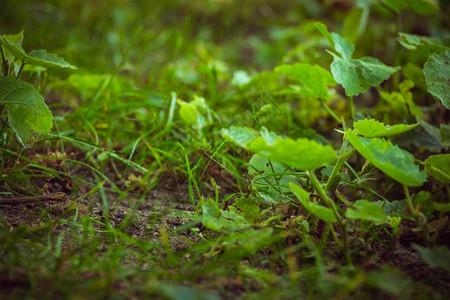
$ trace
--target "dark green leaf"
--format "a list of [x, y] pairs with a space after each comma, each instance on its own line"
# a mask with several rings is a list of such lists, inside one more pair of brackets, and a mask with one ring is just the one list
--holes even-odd
[[24, 62], [33, 65], [45, 67], [50, 68], [60, 68], [77, 69], [76, 67], [70, 64], [62, 58], [55, 54], [49, 53], [45, 50], [39, 49], [41, 50], [33, 50], [25, 57]]
[[48, 133], [52, 127], [52, 123], [53, 117], [43, 98], [35, 88], [31, 85], [18, 79], [10, 77], [0, 77], [0, 104], [5, 105], [8, 111], [8, 121], [18, 140], [24, 147], [29, 148], [36, 140], [39, 135]]
[[440, 154], [438, 155], [434, 155], [429, 157], [425, 162], [425, 168], [426, 172], [442, 183], [446, 184], [450, 184], [450, 154]]
[[431, 55], [426, 63], [425, 63], [423, 71], [428, 87], [428, 91], [434, 96], [440, 99], [443, 105], [448, 109], [450, 109], [450, 50], [448, 50], [441, 54], [435, 54]]

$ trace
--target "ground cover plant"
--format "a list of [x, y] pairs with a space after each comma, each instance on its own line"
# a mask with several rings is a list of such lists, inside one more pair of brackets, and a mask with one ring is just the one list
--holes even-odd
[[428, 0], [226, 1], [122, 1], [26, 1], [2, 3], [0, 42], [1, 58], [0, 101], [0, 298], [230, 299], [447, 299], [450, 295], [450, 153], [450, 84], [449, 4], [445, 1]]

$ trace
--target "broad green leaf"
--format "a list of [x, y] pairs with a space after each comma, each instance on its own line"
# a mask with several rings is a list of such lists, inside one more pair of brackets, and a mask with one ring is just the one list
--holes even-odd
[[426, 172], [442, 183], [446, 184], [450, 184], [450, 154], [439, 154], [428, 157], [425, 161], [425, 168]]
[[427, 85], [428, 85], [428, 91], [434, 96], [441, 100], [442, 104], [448, 109], [450, 109], [450, 50], [448, 50], [441, 54], [435, 54], [431, 55], [426, 63], [425, 63], [423, 71]]
[[329, 33], [327, 27], [323, 24], [318, 22], [314, 23], [314, 24], [319, 31], [327, 38], [331, 45], [334, 49], [337, 52], [341, 55], [343, 59], [348, 60], [350, 60], [353, 53], [355, 49], [353, 44], [349, 41], [347, 40], [337, 33]]
[[234, 260], [237, 258], [241, 258], [246, 256], [253, 255], [259, 250], [264, 247], [269, 246], [276, 241], [272, 228], [264, 228], [259, 230], [252, 229], [248, 229], [242, 232], [233, 233], [223, 238], [223, 242], [222, 244], [225, 250], [224, 256], [232, 258]]
[[327, 222], [337, 222], [336, 218], [332, 210], [316, 203], [311, 202], [309, 193], [294, 183], [290, 182], [289, 185], [290, 189], [299, 200], [305, 208], [307, 210], [311, 213], [318, 218], [323, 220]]
[[441, 124], [440, 128], [440, 132], [441, 140], [442, 147], [450, 147], [450, 125]]
[[[1, 37], [13, 44], [21, 51], [23, 51], [22, 47], [21, 46], [23, 39], [23, 30], [19, 33], [14, 35], [2, 35], [0, 38], [0, 44], [3, 45], [1, 41]], [[4, 49], [5, 57], [7, 61], [11, 64], [14, 62], [15, 56], [9, 49], [9, 47], [5, 46]]]
[[288, 184], [291, 182], [297, 182], [296, 177], [288, 174], [291, 172], [287, 166], [268, 159], [256, 153], [250, 160], [248, 164], [248, 174], [251, 179], [252, 186], [263, 199], [270, 203], [281, 203], [284, 199], [287, 201], [285, 194], [290, 191]]
[[207, 123], [211, 122], [210, 110], [206, 103], [205, 99], [201, 97], [194, 96], [194, 100], [188, 103], [181, 100], [176, 101], [180, 107], [179, 113], [181, 118], [190, 125], [194, 125], [200, 129], [204, 127]]
[[234, 126], [232, 126], [227, 129], [222, 129], [221, 133], [223, 138], [227, 139], [231, 141], [237, 145], [247, 150], [249, 148], [247, 148], [250, 142], [252, 142], [255, 138], [259, 136], [258, 132], [250, 128], [246, 127]]
[[397, 145], [408, 148], [410, 147], [414, 147], [427, 150], [433, 152], [440, 152], [441, 148], [442, 148], [439, 129], [427, 123], [423, 120], [421, 120], [418, 126], [412, 130], [405, 133], [401, 135], [395, 136], [393, 139]]
[[70, 64], [62, 58], [52, 53], [47, 53], [46, 50], [41, 49], [39, 50], [33, 50], [25, 57], [24, 62], [33, 65], [45, 67], [50, 68], [62, 68], [77, 69], [76, 67]]
[[304, 95], [325, 100], [329, 98], [328, 87], [337, 85], [329, 71], [317, 65], [312, 65], [303, 63], [299, 63], [291, 65], [282, 65], [275, 68], [275, 71], [284, 75], [289, 78], [293, 79], [297, 81], [302, 84], [300, 91]]
[[376, 202], [380, 207], [384, 204], [384, 212], [389, 215], [406, 215], [407, 205], [406, 200], [396, 200], [388, 202], [380, 201], [382, 200]]
[[8, 121], [18, 140], [24, 147], [29, 148], [36, 140], [39, 135], [49, 133], [52, 126], [53, 117], [43, 98], [39, 93], [32, 85], [15, 78], [9, 77], [0, 77], [0, 104], [6, 106], [8, 113]]
[[431, 216], [434, 212], [432, 196], [429, 192], [424, 191], [420, 191], [419, 193], [412, 195], [412, 202], [415, 207], [420, 207], [420, 212], [424, 214], [427, 217]]
[[345, 60], [332, 53], [334, 60], [331, 66], [331, 71], [336, 81], [344, 87], [347, 96], [356, 96], [367, 91], [372, 86], [376, 86], [385, 80], [386, 80], [394, 73], [401, 69], [398, 67], [390, 67], [385, 65], [376, 58], [368, 57], [364, 57], [360, 59], [355, 59]]
[[441, 268], [449, 272], [450, 272], [450, 251], [447, 247], [443, 246], [438, 247], [433, 249], [426, 248], [413, 243], [413, 248], [419, 252], [421, 256], [430, 267], [435, 268]]
[[448, 41], [447, 39], [443, 39], [423, 36], [405, 33], [399, 33], [399, 41], [401, 45], [410, 50], [421, 50], [425, 54], [431, 55], [433, 53], [441, 53], [449, 49], [449, 47], [445, 45]]
[[274, 161], [288, 165], [300, 170], [313, 170], [331, 163], [336, 160], [336, 154], [330, 146], [324, 146], [314, 141], [302, 138], [294, 140], [290, 138], [278, 138], [272, 143], [268, 143], [268, 141], [262, 137], [259, 137], [250, 143], [249, 150], [252, 152], [258, 153]]
[[282, 138], [271, 132], [263, 130], [259, 133], [249, 128], [232, 126], [228, 129], [222, 129], [222, 136], [251, 152], [257, 153], [273, 161], [291, 166], [300, 170], [312, 170], [333, 162], [336, 158], [336, 154], [330, 146], [324, 146], [315, 141], [309, 140], [305, 138], [301, 138], [294, 140], [290, 138]]
[[419, 123], [409, 125], [405, 124], [401, 124], [390, 126], [373, 119], [364, 119], [353, 123], [354, 128], [363, 136], [368, 138], [389, 136], [402, 133], [410, 130], [416, 127]]
[[372, 221], [379, 224], [383, 224], [388, 222], [388, 218], [384, 211], [382, 207], [372, 202], [365, 200], [358, 200], [354, 203], [354, 207], [349, 207], [346, 212], [346, 217], [352, 219], [359, 219], [368, 221]]
[[346, 135], [350, 142], [357, 151], [371, 163], [386, 174], [399, 182], [408, 186], [420, 186], [426, 181], [426, 172], [420, 170], [418, 166], [414, 164], [414, 159], [413, 155], [406, 151], [401, 149], [397, 146], [393, 145], [390, 141], [378, 138], [373, 138], [371, 139], [360, 137], [353, 131], [347, 131]]
[[205, 227], [214, 231], [228, 233], [233, 232], [249, 227], [250, 225], [245, 218], [245, 217], [239, 214], [232, 210], [227, 211], [221, 210], [216, 202], [209, 198], [202, 206], [202, 222]]
[[[19, 44], [20, 36], [19, 38], [8, 35], [3, 35], [1, 36], [0, 37], [0, 43], [3, 47], [5, 50], [9, 51], [9, 54], [14, 56], [16, 59], [20, 60], [24, 59], [27, 55], [23, 48], [21, 46], [21, 41]], [[23, 35], [22, 31], [19, 35], [22, 33], [22, 38], [23, 40]]]

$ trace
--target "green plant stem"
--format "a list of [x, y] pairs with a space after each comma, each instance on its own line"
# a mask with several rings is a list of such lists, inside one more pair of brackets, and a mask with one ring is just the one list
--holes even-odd
[[322, 100], [320, 102], [324, 108], [330, 115], [331, 116], [336, 120], [336, 122], [340, 123], [341, 121], [341, 120], [331, 108]]
[[343, 221], [339, 213], [336, 205], [333, 200], [329, 197], [319, 181], [315, 175], [313, 170], [308, 170], [306, 172], [311, 182], [311, 184], [318, 193], [327, 206], [331, 208], [334, 214], [341, 229], [343, 250], [346, 256], [347, 262], [349, 266], [352, 266], [352, 262], [350, 254], [348, 247], [348, 242], [346, 228], [346, 222]]
[[344, 155], [348, 144], [348, 141], [349, 140], [345, 139], [341, 147], [339, 154], [338, 159], [329, 178], [325, 187], [325, 190], [328, 194], [329, 195], [333, 193], [336, 189], [340, 178], [339, 174], [348, 157], [348, 155]]
[[349, 107], [350, 116], [352, 121], [356, 120], [355, 119], [355, 115], [354, 106], [353, 96], [349, 96], [351, 97], [348, 97]]
[[407, 186], [403, 184], [403, 190], [405, 195], [408, 208], [410, 211], [415, 220], [418, 221], [419, 217], [419, 214], [415, 208], [414, 208], [411, 197], [410, 196], [409, 191]]
[[312, 170], [311, 170], [306, 171], [306, 172], [313, 188], [317, 191], [321, 198], [327, 206], [331, 208], [339, 224], [342, 224], [341, 216], [340, 216], [336, 206], [333, 200], [328, 196], [326, 192], [323, 188], [322, 185], [317, 178]]

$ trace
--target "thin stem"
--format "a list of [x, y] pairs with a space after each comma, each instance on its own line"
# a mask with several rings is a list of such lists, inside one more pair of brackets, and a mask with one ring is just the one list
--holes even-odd
[[348, 157], [348, 155], [344, 155], [348, 144], [348, 140], [346, 139], [345, 138], [341, 147], [339, 154], [338, 159], [329, 178], [325, 187], [325, 191], [330, 195], [331, 194], [335, 191], [340, 180], [340, 178], [339, 174], [342, 168]]
[[341, 120], [331, 108], [322, 100], [320, 102], [324, 108], [330, 115], [331, 116], [336, 120], [336, 122], [340, 123], [341, 121]]
[[327, 194], [319, 181], [312, 170], [311, 170], [306, 171], [306, 172], [310, 180], [313, 187], [318, 193], [327, 206], [331, 208], [339, 224], [342, 225], [342, 220], [340, 215], [334, 202]]
[[351, 97], [348, 97], [349, 105], [349, 109], [351, 120], [354, 121], [355, 119], [355, 113], [354, 109], [353, 96], [349, 96]]
[[412, 215], [416, 221], [419, 219], [419, 214], [415, 208], [414, 208], [411, 197], [410, 196], [409, 191], [407, 186], [403, 184], [403, 189], [406, 199], [407, 205]]
[[26, 63], [23, 61], [22, 62], [22, 63], [16, 77], [16, 79], [20, 79], [19, 78]]
[[9, 71], [8, 64], [8, 63], [5, 56], [4, 51], [2, 46], [0, 44], [0, 50], [2, 58], [2, 60], [4, 68], [4, 74], [3, 74], [5, 77], [8, 76]]

